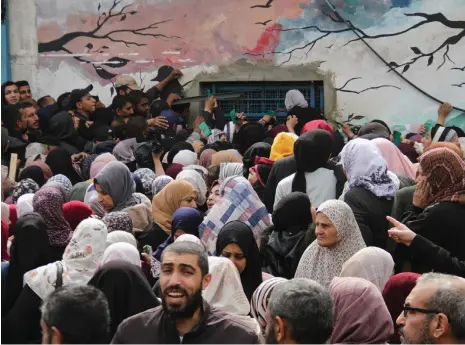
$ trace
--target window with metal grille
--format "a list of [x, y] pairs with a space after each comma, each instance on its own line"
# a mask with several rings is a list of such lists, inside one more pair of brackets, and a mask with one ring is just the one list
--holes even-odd
[[211, 82], [205, 82], [200, 85], [202, 94], [207, 95], [209, 91], [214, 94], [233, 92], [240, 92], [245, 96], [239, 99], [217, 101], [225, 113], [227, 113], [234, 109], [237, 112], [244, 112], [248, 118], [261, 117], [269, 112], [274, 112], [275, 116], [282, 117], [287, 115], [284, 102], [287, 91], [294, 89], [301, 91], [310, 106], [321, 110], [324, 106], [324, 102], [323, 81], [309, 81], [307, 82]]

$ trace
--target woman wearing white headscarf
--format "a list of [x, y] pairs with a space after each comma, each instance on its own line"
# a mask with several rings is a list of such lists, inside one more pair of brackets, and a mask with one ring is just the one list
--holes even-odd
[[221, 182], [227, 179], [228, 177], [243, 176], [243, 163], [237, 163], [227, 162], [225, 163], [221, 163], [220, 166], [219, 177], [219, 181]]
[[109, 232], [107, 236], [107, 246], [111, 246], [112, 244], [121, 243], [119, 242], [127, 243], [137, 248], [137, 242], [133, 234], [126, 231], [118, 230], [110, 232]]
[[308, 107], [308, 103], [305, 99], [304, 95], [298, 90], [291, 90], [286, 93], [285, 101], [286, 111], [290, 111], [293, 107], [298, 106], [302, 108], [306, 108]]
[[306, 278], [314, 280], [327, 287], [333, 278], [339, 276], [344, 263], [357, 252], [366, 246], [365, 245], [353, 213], [348, 205], [344, 202], [337, 200], [329, 200], [320, 205], [316, 214], [316, 226], [315, 231], [316, 239], [305, 251], [300, 260], [296, 271], [295, 278]]
[[210, 282], [207, 287], [203, 291], [202, 296], [211, 306], [228, 313], [235, 315], [240, 318], [243, 322], [247, 324], [259, 334], [261, 333], [260, 327], [255, 319], [248, 316], [250, 312], [250, 305], [243, 289], [240, 276], [234, 264], [228, 258], [210, 256], [208, 259], [209, 271], [212, 277]]
[[348, 181], [341, 197], [351, 208], [354, 214], [367, 246], [374, 246], [385, 249], [387, 244], [388, 235], [386, 230], [389, 226], [386, 217], [391, 214], [394, 198], [399, 188], [400, 182], [397, 176], [388, 170], [386, 161], [377, 147], [373, 142], [361, 138], [357, 138], [349, 142], [344, 148], [341, 153], [341, 161]]
[[103, 222], [93, 218], [89, 218], [82, 221], [75, 230], [61, 260], [38, 268], [28, 272], [24, 276], [24, 287], [14, 306], [2, 321], [2, 342], [13, 343], [32, 343], [40, 340], [40, 315], [39, 308], [43, 300], [58, 287], [73, 284], [86, 285], [96, 271], [104, 253], [106, 246], [107, 229]]
[[19, 218], [23, 216], [28, 213], [33, 212], [33, 202], [34, 194], [32, 193], [28, 193], [19, 197], [16, 203], [17, 217]]
[[192, 184], [192, 186], [196, 189], [197, 193], [197, 202], [200, 206], [204, 205], [206, 201], [207, 187], [204, 178], [195, 170], [183, 170], [177, 175], [176, 180], [185, 180]]
[[141, 267], [140, 255], [137, 249], [134, 245], [127, 243], [123, 242], [119, 242], [110, 245], [105, 251], [102, 258], [101, 262], [99, 266], [100, 267], [111, 261], [119, 260], [120, 261], [125, 261], [130, 263], [136, 266]]
[[392, 256], [385, 250], [375, 247], [369, 247], [361, 249], [343, 264], [340, 277], [357, 277], [365, 279], [372, 283], [382, 292], [386, 284], [394, 271], [394, 262]]
[[182, 150], [177, 153], [173, 159], [173, 163], [184, 165], [182, 166], [196, 165], [198, 161], [198, 158], [196, 153], [189, 150]]

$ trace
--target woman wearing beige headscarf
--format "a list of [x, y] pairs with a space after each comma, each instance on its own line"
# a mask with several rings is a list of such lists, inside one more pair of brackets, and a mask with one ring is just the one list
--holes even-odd
[[218, 166], [222, 163], [242, 163], [242, 158], [240, 154], [235, 150], [230, 149], [232, 150], [227, 150], [218, 152], [212, 155], [211, 162], [209, 168], [217, 167]]
[[345, 202], [337, 200], [329, 200], [320, 205], [316, 214], [316, 227], [315, 231], [316, 239], [305, 251], [300, 260], [296, 271], [295, 278], [305, 278], [314, 280], [327, 287], [333, 278], [339, 276], [341, 270], [344, 263], [357, 252], [366, 246], [352, 210]]
[[152, 200], [152, 209], [153, 223], [150, 229], [146, 232], [136, 235], [140, 246], [149, 245], [155, 250], [160, 244], [164, 243], [171, 233], [171, 224], [173, 215], [176, 210], [182, 207], [188, 207], [197, 208], [197, 193], [192, 184], [184, 180], [176, 180], [167, 184]]
[[380, 292], [382, 292], [387, 282], [392, 275], [394, 270], [394, 262], [392, 256], [386, 251], [380, 248], [374, 247], [368, 247], [362, 249], [359, 251], [343, 264], [340, 276], [343, 277], [359, 277], [368, 280], [376, 286]]

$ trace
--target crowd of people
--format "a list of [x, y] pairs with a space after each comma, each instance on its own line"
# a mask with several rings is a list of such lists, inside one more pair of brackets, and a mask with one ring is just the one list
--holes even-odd
[[394, 133], [384, 121], [374, 120], [357, 128], [324, 119], [322, 110], [312, 108], [299, 90], [290, 90], [283, 101], [288, 115], [281, 120], [269, 113], [257, 121], [241, 113], [226, 116], [212, 94], [197, 113], [194, 105], [182, 103], [181, 71], [163, 65], [155, 79], [158, 83], [145, 93], [131, 76], [121, 75], [115, 82], [116, 92], [111, 105], [105, 106], [93, 92], [92, 85], [53, 97], [47, 94], [36, 101], [27, 81], [7, 82], [2, 85], [2, 180], [1, 239], [2, 343], [273, 343], [369, 343], [465, 343], [465, 192], [464, 131], [444, 125], [452, 106], [441, 104], [436, 125], [425, 124], [413, 132]]

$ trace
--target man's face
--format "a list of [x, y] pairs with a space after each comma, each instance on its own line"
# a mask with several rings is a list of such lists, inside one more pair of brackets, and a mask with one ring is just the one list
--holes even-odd
[[127, 102], [121, 109], [117, 109], [117, 115], [124, 118], [127, 118], [131, 117], [134, 113], [132, 104], [129, 102]]
[[39, 119], [35, 108], [33, 107], [27, 107], [29, 108], [22, 109], [21, 112], [21, 123], [19, 127], [21, 129], [30, 129], [35, 130], [39, 129]]
[[[435, 339], [432, 335], [431, 322], [430, 314], [421, 313], [419, 312], [407, 311], [407, 317], [404, 316], [404, 312], [401, 312], [396, 322], [399, 327], [399, 331], [401, 343], [406, 344], [431, 344], [435, 343]], [[437, 288], [431, 285], [425, 285], [417, 285], [411, 292], [405, 301], [405, 305], [416, 308], [427, 309], [428, 302], [437, 289]]]
[[31, 102], [32, 100], [32, 93], [30, 88], [31, 87], [27, 85], [19, 88], [20, 96], [20, 100], [23, 101]]
[[83, 111], [87, 113], [91, 113], [95, 111], [96, 107], [96, 102], [94, 98], [89, 94], [88, 94], [83, 97], [82, 97], [80, 102], [77, 103], [77, 105], [78, 109]]
[[140, 102], [138, 103], [136, 108], [134, 112], [139, 115], [141, 115], [146, 116], [149, 110], [149, 105], [148, 98], [142, 98]]
[[209, 274], [203, 278], [200, 269], [198, 262], [198, 255], [185, 253], [165, 252], [162, 258], [160, 277], [160, 285], [162, 302], [164, 310], [175, 319], [184, 319], [192, 317], [202, 304], [202, 289], [208, 285]]

